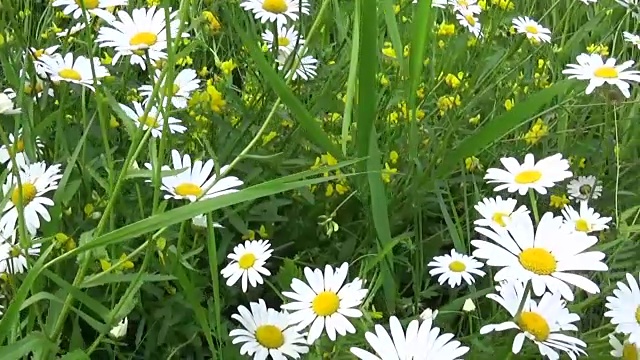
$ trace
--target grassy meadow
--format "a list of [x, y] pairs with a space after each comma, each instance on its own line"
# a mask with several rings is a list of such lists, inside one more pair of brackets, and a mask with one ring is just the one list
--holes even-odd
[[640, 133], [636, 62], [640, 53], [639, 8], [636, 0], [223, 0], [0, 0], [0, 206], [0, 359], [299, 359], [430, 360], [473, 359], [640, 359], [640, 245]]

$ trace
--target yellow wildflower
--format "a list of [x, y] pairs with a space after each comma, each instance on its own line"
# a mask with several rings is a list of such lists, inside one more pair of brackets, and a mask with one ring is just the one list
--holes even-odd
[[394, 150], [392, 150], [389, 154], [389, 158], [392, 164], [396, 164], [399, 158], [399, 154]]
[[218, 64], [218, 66], [225, 75], [230, 75], [235, 68], [237, 68], [237, 64], [231, 59], [226, 61], [225, 61]]
[[550, 206], [560, 209], [564, 208], [564, 207], [570, 203], [570, 201], [565, 194], [560, 195], [551, 195], [550, 198]]
[[528, 145], [532, 145], [538, 143], [542, 138], [548, 134], [548, 126], [543, 120], [539, 118], [532, 126], [528, 132], [524, 135], [524, 139]]
[[508, 99], [506, 100], [505, 101], [504, 106], [507, 111], [509, 111], [514, 107], [515, 103], [516, 102], [512, 99]]
[[208, 11], [204, 11], [203, 10], [202, 15], [206, 23], [206, 25], [208, 29], [212, 34], [216, 34], [220, 31], [221, 27], [221, 25], [217, 18], [212, 12]]
[[451, 23], [452, 24], [444, 22], [439, 25], [437, 34], [441, 36], [451, 36], [455, 34], [455, 25]]
[[470, 172], [474, 172], [476, 170], [480, 170], [484, 169], [478, 158], [474, 156], [470, 156], [472, 157], [467, 157], [465, 160], [465, 166], [466, 170]]
[[388, 163], [385, 163], [385, 167], [382, 171], [381, 174], [383, 182], [388, 183], [391, 181], [391, 177], [392, 175], [397, 173], [399, 171], [395, 168], [391, 168]]
[[277, 136], [277, 133], [275, 131], [271, 131], [271, 132], [262, 136], [263, 146], [267, 145], [270, 142]]
[[474, 125], [474, 126], [478, 124], [480, 120], [481, 116], [480, 114], [477, 115], [469, 119], [469, 124]]

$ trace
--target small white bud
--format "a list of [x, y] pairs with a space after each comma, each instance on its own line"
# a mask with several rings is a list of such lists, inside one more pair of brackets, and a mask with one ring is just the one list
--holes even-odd
[[470, 312], [475, 310], [476, 308], [476, 307], [472, 299], [471, 298], [467, 298], [469, 299], [466, 299], [463, 305], [462, 310], [466, 312]]
[[110, 331], [111, 336], [115, 338], [121, 338], [126, 335], [128, 326], [128, 320], [126, 316], [123, 320]]

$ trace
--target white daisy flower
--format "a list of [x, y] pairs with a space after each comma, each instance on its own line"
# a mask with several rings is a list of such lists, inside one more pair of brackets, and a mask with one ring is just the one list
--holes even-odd
[[[432, 2], [431, 6], [433, 7], [442, 8], [447, 8], [445, 7], [449, 4], [448, 0], [432, 0]], [[418, 0], [413, 0], [412, 4], [417, 4], [418, 2]]]
[[640, 49], [640, 36], [625, 31], [624, 33], [623, 31], [623, 36], [624, 40], [630, 43]]
[[449, 0], [449, 4], [453, 6], [454, 11], [459, 12], [465, 14], [471, 13], [472, 14], [480, 14], [482, 11], [481, 7], [478, 5], [476, 0]]
[[183, 133], [188, 129], [181, 125], [181, 120], [169, 116], [166, 121], [163, 114], [156, 106], [152, 106], [148, 114], [145, 117], [145, 106], [137, 102], [133, 102], [133, 108], [120, 104], [121, 109], [125, 112], [126, 115], [137, 123], [137, 125], [142, 125], [143, 131], [147, 131], [151, 127], [151, 136], [158, 138], [162, 137], [164, 125], [169, 127], [168, 134]]
[[308, 347], [304, 342], [304, 335], [300, 334], [293, 320], [287, 312], [279, 312], [266, 306], [264, 300], [260, 299], [256, 303], [252, 301], [249, 305], [250, 310], [243, 306], [238, 306], [238, 314], [233, 314], [232, 318], [238, 321], [245, 329], [233, 329], [229, 334], [233, 344], [243, 343], [239, 354], [251, 356], [255, 359], [265, 359], [269, 356], [273, 359], [284, 360], [288, 357], [299, 359], [300, 355], [308, 352]]
[[[26, 250], [20, 247], [20, 244], [13, 244], [9, 241], [4, 241], [0, 246], [0, 254], [4, 254], [0, 260], [0, 273], [6, 273], [13, 274], [24, 273], [28, 268], [27, 256], [30, 257], [37, 257], [40, 255], [41, 247], [41, 242], [33, 242], [30, 247]], [[17, 239], [14, 233], [13, 238]]]
[[58, 180], [62, 178], [62, 174], [60, 174], [60, 165], [58, 164], [47, 167], [46, 162], [38, 162], [31, 164], [23, 164], [18, 171], [20, 179], [21, 186], [18, 186], [17, 181], [13, 172], [9, 174], [2, 188], [3, 192], [9, 199], [5, 206], [2, 217], [0, 217], [0, 227], [3, 233], [13, 233], [18, 220], [18, 211], [17, 204], [21, 199], [24, 212], [25, 225], [30, 234], [35, 234], [40, 227], [41, 223], [39, 217], [48, 222], [51, 218], [45, 206], [53, 206], [54, 202], [43, 195], [58, 188]]
[[350, 350], [358, 359], [369, 360], [427, 359], [450, 360], [459, 359], [469, 351], [469, 347], [463, 346], [456, 340], [452, 340], [455, 335], [447, 333], [440, 334], [440, 329], [433, 326], [432, 320], [421, 321], [414, 320], [409, 323], [405, 332], [397, 317], [393, 316], [389, 318], [390, 328], [389, 332], [379, 324], [375, 326], [375, 333], [369, 332], [365, 333], [365, 337], [375, 354], [369, 352], [353, 346]]
[[73, 53], [67, 53], [64, 57], [58, 54], [51, 56], [42, 56], [40, 61], [45, 71], [53, 82], [64, 81], [82, 85], [94, 91], [93, 85], [94, 81], [91, 65], [92, 62], [96, 76], [95, 83], [100, 84], [99, 79], [110, 75], [105, 67], [101, 65], [99, 58], [95, 57], [90, 60], [82, 55], [74, 59]]
[[83, 4], [84, 8], [87, 12], [89, 17], [95, 15], [107, 21], [113, 20], [113, 15], [108, 10], [108, 8], [118, 6], [127, 5], [128, 0], [53, 0], [52, 6], [65, 8], [61, 11], [66, 15], [71, 15], [74, 19], [78, 19], [82, 16], [83, 12], [81, 4]]
[[530, 18], [525, 16], [526, 17], [518, 17], [513, 19], [512, 22], [515, 29], [518, 33], [525, 34], [527, 38], [536, 42], [545, 42], [549, 43], [551, 40], [551, 31], [541, 25], [536, 21]]
[[613, 292], [613, 296], [606, 297], [607, 302], [605, 306], [609, 311], [605, 312], [603, 316], [611, 318], [611, 324], [616, 325], [615, 331], [629, 336], [628, 342], [640, 347], [640, 290], [638, 283], [633, 275], [626, 273], [627, 284], [621, 281], [617, 283], [617, 287]]
[[576, 179], [572, 179], [567, 186], [567, 191], [571, 199], [575, 199], [579, 201], [587, 201], [593, 199], [593, 200], [597, 199], [601, 196], [603, 188], [601, 184], [595, 176], [590, 175], [588, 176], [580, 176]]
[[[31, 81], [27, 72], [22, 68], [19, 73], [20, 77], [24, 78], [24, 87], [23, 89], [24, 93], [33, 96], [34, 101], [40, 98], [45, 94], [53, 98], [55, 94], [53, 88], [49, 87], [45, 90], [45, 84], [42, 79], [37, 76], [36, 77], [35, 83]], [[15, 98], [16, 94], [13, 89], [7, 89], [6, 91], [9, 96]], [[36, 69], [39, 68], [43, 71], [42, 63], [37, 62]], [[42, 76], [46, 78], [46, 72]]]
[[613, 357], [618, 358], [622, 358], [623, 360], [634, 359], [640, 359], [640, 348], [637, 346], [625, 340], [624, 344], [619, 341], [614, 334], [609, 334], [609, 343], [613, 349], [610, 353]]
[[[207, 228], [207, 222], [206, 215], [202, 214], [198, 215], [193, 218], [192, 219], [192, 223], [195, 227], [202, 228]], [[217, 222], [213, 222], [212, 224], [213, 228], [223, 228], [223, 226]]]
[[6, 89], [0, 93], [0, 115], [15, 115], [21, 113], [21, 108], [16, 108], [14, 104], [13, 100], [16, 96], [15, 92], [11, 89]]
[[[480, 329], [480, 334], [486, 334], [496, 331], [503, 331], [511, 329], [517, 329], [521, 331], [514, 339], [512, 347], [512, 353], [517, 354], [521, 351], [525, 338], [534, 342], [537, 346], [542, 357], [547, 357], [554, 360], [560, 359], [558, 352], [566, 352], [571, 359], [575, 360], [578, 355], [587, 355], [582, 348], [586, 347], [586, 343], [563, 333], [567, 331], [577, 331], [578, 329], [573, 323], [580, 320], [577, 314], [570, 313], [560, 295], [545, 292], [539, 302], [533, 301], [528, 293], [522, 311], [513, 321], [509, 321], [498, 324], [492, 324], [484, 326]], [[500, 294], [490, 294], [486, 296], [495, 301], [507, 310], [511, 316], [515, 317], [525, 294], [525, 287], [523, 283], [515, 281], [501, 284], [495, 288]]]
[[291, 80], [296, 80], [299, 78], [306, 81], [315, 78], [317, 74], [317, 68], [318, 60], [312, 56], [298, 53], [288, 54], [281, 53], [277, 58], [278, 68], [279, 71], [283, 71], [286, 67], [288, 70], [284, 78], [291, 78]]
[[255, 20], [259, 20], [263, 23], [270, 22], [275, 22], [279, 25], [285, 25], [289, 20], [293, 21], [297, 21], [301, 13], [308, 15], [310, 6], [308, 0], [245, 0], [239, 4], [244, 10], [253, 12]]
[[74, 35], [87, 27], [85, 22], [78, 22], [71, 27], [62, 31], [55, 33], [58, 38], [66, 37]]
[[521, 195], [525, 195], [530, 188], [543, 195], [547, 193], [547, 188], [553, 187], [556, 183], [572, 176], [569, 162], [559, 153], [543, 159], [536, 163], [532, 154], [526, 154], [523, 164], [520, 164], [514, 157], [505, 157], [500, 160], [506, 170], [494, 168], [488, 169], [484, 178], [489, 183], [503, 183], [494, 188], [494, 191], [499, 191], [505, 189], [510, 193], [517, 192]]
[[273, 249], [269, 249], [271, 245], [268, 240], [247, 241], [243, 244], [239, 244], [234, 247], [233, 252], [227, 256], [231, 261], [220, 273], [227, 280], [226, 284], [230, 286], [234, 285], [237, 281], [241, 279], [243, 293], [246, 292], [248, 287], [248, 281], [254, 288], [259, 284], [263, 284], [263, 280], [262, 275], [267, 276], [271, 275], [270, 271], [264, 267], [267, 261], [271, 256]]
[[336, 338], [336, 332], [343, 336], [347, 333], [353, 334], [356, 330], [346, 317], [356, 318], [364, 315], [356, 307], [360, 305], [367, 293], [367, 289], [362, 287], [363, 283], [361, 279], [357, 278], [350, 283], [344, 284], [348, 274], [348, 263], [343, 263], [341, 267], [335, 270], [330, 265], [326, 265], [324, 273], [319, 269], [312, 270], [305, 266], [304, 273], [309, 284], [294, 278], [291, 284], [292, 292], [282, 292], [282, 295], [296, 301], [282, 305], [282, 309], [294, 311], [291, 315], [294, 322], [299, 324], [301, 329], [311, 325], [307, 339], [307, 343], [311, 344], [320, 337], [325, 327], [328, 337], [334, 342]]
[[481, 25], [478, 18], [475, 15], [475, 14], [469, 11], [465, 11], [463, 12], [457, 12], [455, 17], [459, 20], [460, 25], [468, 29], [472, 34], [478, 38], [482, 36], [481, 29]]
[[[124, 11], [117, 11], [117, 18], [109, 22], [109, 26], [104, 26], [100, 28], [96, 41], [100, 47], [112, 47], [116, 52], [112, 61], [112, 65], [116, 64], [121, 57], [130, 55], [130, 64], [139, 65], [142, 69], [146, 69], [146, 56], [152, 62], [167, 58], [167, 35], [164, 9], [153, 6], [148, 9], [142, 8], [134, 9], [130, 15]], [[169, 26], [171, 39], [178, 37], [189, 37], [189, 33], [178, 34], [180, 23], [177, 11], [169, 13]]]
[[[162, 178], [162, 185], [161, 189], [167, 192], [164, 199], [187, 199], [192, 202], [202, 199], [207, 199], [239, 191], [237, 187], [243, 185], [242, 181], [236, 177], [230, 176], [218, 179], [214, 169], [214, 161], [211, 159], [204, 163], [200, 160], [197, 160], [192, 164], [190, 156], [185, 154], [182, 158], [177, 150], [172, 150], [171, 154], [173, 165], [173, 169], [163, 165], [162, 170], [185, 170], [178, 174], [166, 176]], [[223, 173], [228, 169], [228, 165], [221, 168], [219, 172]], [[144, 164], [148, 169], [152, 169], [151, 163]]]
[[436, 256], [426, 266], [435, 267], [428, 272], [432, 276], [439, 275], [438, 282], [441, 286], [446, 281], [451, 288], [461, 285], [463, 279], [469, 286], [475, 282], [473, 275], [481, 277], [485, 275], [485, 271], [479, 270], [485, 265], [470, 256], [458, 253], [452, 248], [450, 255]]
[[[0, 164], [6, 164], [7, 168], [12, 168], [11, 155], [15, 153], [16, 157], [20, 156], [23, 162], [26, 155], [25, 150], [25, 145], [24, 140], [22, 136], [23, 130], [21, 127], [18, 131], [15, 137], [13, 133], [9, 133], [8, 137], [10, 142], [7, 147], [7, 145], [2, 145], [0, 148]], [[44, 146], [40, 138], [41, 137], [36, 136], [34, 141], [35, 147], [36, 155], [40, 155]], [[16, 161], [19, 163], [21, 161]]]
[[[52, 56], [56, 54], [56, 52], [60, 47], [59, 45], [55, 45], [50, 47], [46, 48], [39, 49], [31, 47], [29, 49], [25, 54], [25, 58], [32, 59], [34, 64], [35, 70], [37, 75], [41, 77], [46, 77], [46, 73], [42, 65], [39, 61], [43, 56]], [[21, 72], [25, 72], [22, 69]]]
[[419, 315], [420, 319], [425, 320], [435, 320], [438, 314], [438, 310], [432, 310], [431, 308], [427, 308]]
[[[192, 69], [183, 69], [176, 75], [171, 88], [169, 89], [170, 93], [164, 95], [167, 97], [159, 96], [165, 98], [170, 98], [173, 105], [176, 109], [183, 109], [188, 106], [188, 102], [191, 97], [192, 92], [198, 89], [200, 81], [197, 77], [196, 71]], [[138, 88], [140, 94], [144, 99], [143, 103], [145, 104], [149, 101], [153, 91], [153, 85], [143, 85]], [[160, 70], [155, 70], [154, 82], [158, 82], [162, 71]], [[164, 90], [165, 86], [166, 75], [159, 88]], [[165, 103], [164, 98], [162, 103]]]
[[573, 272], [578, 271], [605, 271], [609, 268], [603, 261], [605, 254], [598, 251], [584, 251], [597, 243], [598, 239], [585, 233], [572, 231], [564, 225], [562, 217], [555, 217], [549, 211], [542, 216], [536, 230], [529, 215], [515, 216], [505, 229], [495, 228], [496, 232], [480, 227], [474, 228], [477, 232], [491, 239], [494, 243], [483, 240], [474, 240], [470, 243], [477, 249], [472, 253], [476, 258], [487, 259], [486, 264], [490, 266], [502, 267], [494, 276], [494, 281], [532, 281], [533, 292], [538, 296], [542, 296], [547, 288], [553, 293], [558, 293], [571, 302], [575, 297], [569, 285], [576, 286], [592, 294], [600, 291], [597, 284], [585, 277]]
[[500, 195], [495, 198], [485, 198], [476, 205], [474, 207], [483, 218], [474, 221], [475, 226], [492, 227], [505, 227], [512, 217], [523, 214], [529, 214], [529, 211], [525, 205], [522, 205], [516, 209], [517, 204], [517, 200], [512, 198], [502, 199]]
[[598, 87], [606, 84], [617, 86], [618, 88], [626, 98], [630, 98], [630, 86], [629, 82], [640, 82], [640, 71], [634, 70], [626, 70], [634, 65], [634, 61], [630, 60], [616, 66], [616, 58], [610, 58], [605, 61], [599, 54], [586, 54], [584, 53], [576, 57], [578, 64], [568, 64], [566, 69], [561, 73], [569, 75], [569, 79], [588, 80], [589, 82], [585, 92], [586, 94], [590, 94]]
[[561, 211], [565, 221], [566, 226], [571, 230], [587, 233], [600, 231], [610, 228], [607, 224], [613, 219], [610, 217], [602, 217], [592, 208], [588, 206], [587, 202], [580, 202], [580, 208], [578, 213], [573, 207], [568, 205]]
[[262, 34], [262, 38], [271, 50], [275, 41], [278, 45], [278, 53], [287, 56], [295, 51], [297, 46], [299, 49], [305, 42], [304, 38], [299, 35], [295, 25], [288, 28], [284, 26], [278, 27], [277, 34], [274, 35], [272, 31], [267, 30]]

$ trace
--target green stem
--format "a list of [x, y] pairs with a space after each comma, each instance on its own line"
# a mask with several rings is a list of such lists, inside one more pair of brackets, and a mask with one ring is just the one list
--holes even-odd
[[532, 289], [532, 284], [531, 280], [528, 280], [525, 286], [523, 296], [518, 307], [518, 309], [513, 319], [517, 321], [522, 311]]
[[533, 213], [536, 224], [538, 224], [540, 219], [539, 216], [536, 196], [533, 189], [529, 189], [529, 196], [531, 204], [531, 209]]

